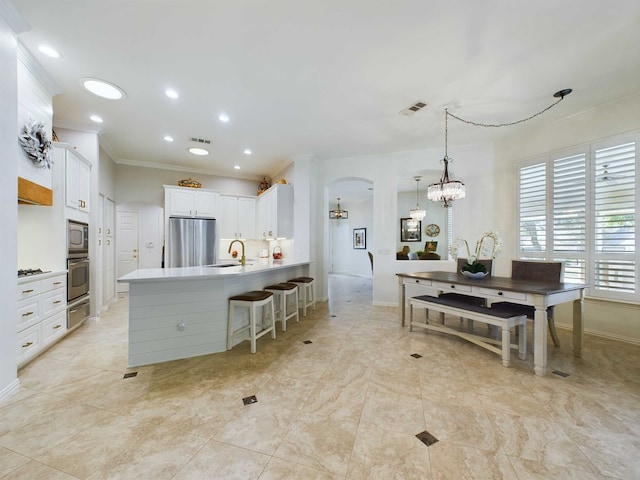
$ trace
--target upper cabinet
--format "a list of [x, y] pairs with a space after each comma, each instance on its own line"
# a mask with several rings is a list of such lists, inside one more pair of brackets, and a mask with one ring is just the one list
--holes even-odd
[[225, 195], [221, 195], [218, 219], [219, 238], [228, 239], [240, 238], [251, 239], [256, 238], [256, 198], [250, 197], [242, 197]]
[[219, 194], [212, 190], [173, 186], [165, 185], [165, 210], [168, 216], [203, 217], [210, 218], [215, 218], [217, 213], [217, 206]]
[[291, 185], [277, 184], [271, 187], [258, 198], [258, 215], [259, 229], [258, 233], [260, 238], [293, 238], [293, 188]]
[[[56, 151], [61, 149], [61, 154], [64, 158], [65, 166], [65, 190], [66, 206], [79, 211], [88, 213], [90, 210], [90, 184], [91, 164], [74, 150], [66, 146], [57, 146]], [[56, 158], [61, 158], [57, 155]]]

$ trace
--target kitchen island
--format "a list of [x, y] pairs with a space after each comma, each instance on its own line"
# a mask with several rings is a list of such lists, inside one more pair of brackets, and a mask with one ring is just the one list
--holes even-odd
[[[139, 269], [119, 278], [118, 282], [129, 284], [129, 333], [128, 366], [132, 367], [226, 351], [228, 297], [254, 290], [261, 290], [266, 286], [300, 276], [309, 275], [309, 263], [290, 260], [259, 259], [242, 266], [236, 262], [198, 267]], [[236, 344], [244, 338], [236, 338]]]

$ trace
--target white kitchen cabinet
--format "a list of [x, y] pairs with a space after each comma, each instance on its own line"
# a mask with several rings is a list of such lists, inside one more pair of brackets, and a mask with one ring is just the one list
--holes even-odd
[[256, 198], [250, 197], [239, 197], [235, 196], [221, 195], [219, 204], [218, 227], [219, 237], [225, 239], [233, 239], [237, 238], [252, 239], [256, 237]]
[[69, 146], [64, 144], [54, 144], [55, 161], [63, 161], [65, 166], [65, 194], [66, 206], [79, 211], [88, 213], [90, 210], [90, 186], [91, 164], [73, 149]]
[[264, 238], [293, 238], [293, 188], [291, 185], [277, 184], [271, 187], [258, 198], [258, 210], [259, 237]]
[[170, 216], [201, 217], [210, 218], [216, 218], [217, 210], [217, 204], [219, 195], [216, 191], [205, 189], [197, 189], [186, 187], [178, 187], [165, 185], [165, 209], [169, 217]]
[[17, 338], [17, 353], [18, 367], [22, 366], [64, 335], [67, 331], [66, 312], [67, 305], [66, 298], [66, 281], [67, 275], [65, 271], [19, 278], [17, 292], [18, 304], [16, 328], [18, 333]]

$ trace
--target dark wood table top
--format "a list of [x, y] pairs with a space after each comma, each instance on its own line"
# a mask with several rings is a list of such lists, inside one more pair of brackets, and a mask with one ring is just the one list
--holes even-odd
[[431, 272], [396, 273], [398, 277], [427, 280], [492, 289], [509, 291], [532, 294], [546, 295], [587, 288], [586, 284], [547, 282], [518, 280], [514, 280], [509, 277], [505, 277], [487, 276], [481, 279], [471, 279], [459, 273], [454, 272], [434, 271]]

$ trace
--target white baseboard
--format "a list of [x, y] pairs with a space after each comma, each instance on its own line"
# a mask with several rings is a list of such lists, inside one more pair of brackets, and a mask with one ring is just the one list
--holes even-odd
[[20, 383], [18, 378], [17, 377], [14, 381], [2, 390], [0, 392], [0, 403], [1, 405], [4, 401], [17, 392], [20, 386]]
[[[584, 333], [586, 334], [608, 339], [636, 345], [640, 345], [640, 339], [633, 337], [631, 337], [604, 332], [598, 330], [588, 329], [584, 328]], [[573, 329], [570, 325], [556, 323], [556, 327], [564, 330], [573, 331]]]

